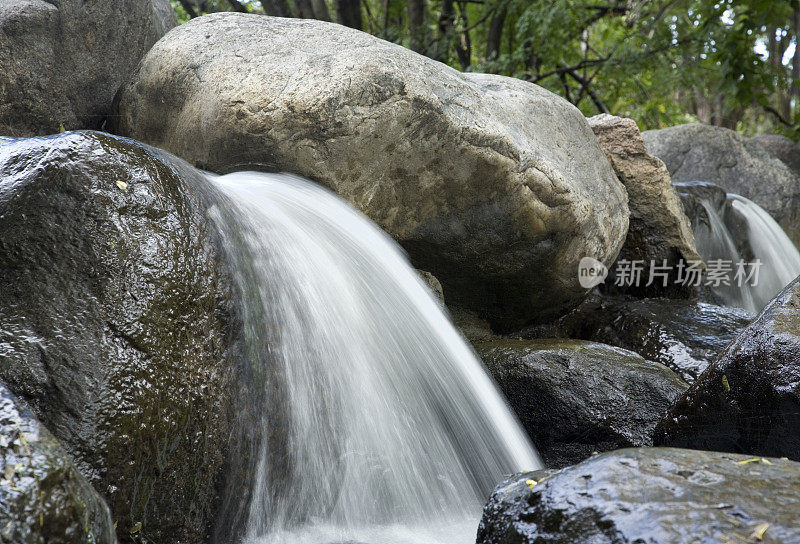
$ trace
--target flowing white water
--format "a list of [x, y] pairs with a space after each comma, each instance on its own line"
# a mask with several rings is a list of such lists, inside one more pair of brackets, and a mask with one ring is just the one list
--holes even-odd
[[[725, 304], [742, 308], [753, 313], [759, 312], [781, 290], [800, 274], [800, 253], [779, 225], [765, 210], [750, 200], [735, 194], [728, 194], [726, 204], [743, 217], [746, 225], [746, 232], [731, 232], [723, 217], [713, 204], [705, 200], [699, 200], [708, 215], [709, 225], [694, 229], [697, 251], [707, 263], [718, 258], [733, 263], [730, 285], [713, 286], [713, 291]], [[749, 262], [760, 262], [755, 282], [746, 282], [741, 285], [734, 280], [736, 264], [743, 259], [737, 247], [737, 241], [746, 241], [752, 252]]]
[[440, 309], [397, 245], [370, 221], [334, 195], [310, 182], [288, 175], [238, 173], [212, 178], [231, 200], [215, 211], [227, 247], [237, 263], [235, 275], [245, 297], [245, 322], [252, 357], [269, 361], [271, 409], [265, 410], [262, 425], [265, 438], [253, 490], [245, 541], [262, 544], [294, 544], [355, 542], [369, 544], [473, 543], [482, 506], [494, 486], [508, 473], [541, 466], [535, 452], [479, 361]]
[[759, 311], [787, 285], [800, 275], [800, 254], [793, 243], [774, 219], [762, 208], [750, 200], [735, 194], [730, 194], [728, 198], [733, 208], [739, 212], [746, 219], [748, 231], [748, 238], [753, 252], [754, 258], [762, 263], [757, 284], [752, 287], [753, 297]]

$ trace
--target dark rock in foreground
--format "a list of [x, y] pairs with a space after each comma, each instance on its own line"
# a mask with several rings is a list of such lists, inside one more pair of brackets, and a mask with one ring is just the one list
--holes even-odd
[[578, 462], [595, 452], [634, 446], [651, 445], [651, 436], [655, 425], [672, 403], [688, 386], [671, 371], [661, 364], [648, 362], [638, 355], [623, 349], [587, 341], [554, 339], [536, 340], [501, 339], [476, 345], [476, 349], [534, 443], [546, 466], [561, 467]]
[[561, 471], [542, 471], [517, 475], [499, 485], [486, 505], [478, 533], [477, 544], [620, 544], [624, 543], [671, 544], [704, 543], [725, 544], [761, 542], [765, 544], [795, 544], [800, 542], [800, 526], [797, 521], [800, 510], [800, 463], [778, 459], [755, 459], [738, 455], [666, 448], [642, 448], [621, 450], [600, 455]]
[[49, 1], [31, 0], [0, 0], [0, 134], [7, 136], [31, 136], [57, 133], [62, 125], [68, 130], [86, 128], [100, 128], [110, 113], [114, 97], [121, 84], [132, 73], [139, 61], [155, 42], [178, 23], [169, 0], [104, 0], [100, 1], [70, 0]]
[[590, 340], [624, 348], [635, 352], [648, 360], [658, 362], [672, 369], [688, 382], [692, 382], [751, 320], [752, 316], [743, 310], [688, 300], [662, 299], [634, 299], [622, 297], [595, 296], [589, 298], [576, 309], [550, 324], [529, 328], [517, 334], [525, 338], [574, 338]]
[[223, 491], [247, 497], [235, 475], [247, 478], [246, 469], [226, 471], [226, 463], [237, 462], [231, 442], [247, 430], [248, 422], [234, 420], [233, 413], [244, 419], [252, 402], [247, 385], [255, 382], [243, 362], [234, 298], [214, 230], [206, 217], [208, 204], [201, 190], [206, 178], [187, 164], [153, 148], [102, 133], [82, 132], [27, 140], [0, 139], [0, 378], [15, 395], [27, 401], [42, 423], [63, 443], [83, 474], [110, 505], [120, 537], [150, 542], [197, 542], [206, 540], [220, 511]]
[[663, 419], [656, 431], [656, 444], [800, 459], [800, 282], [796, 279], [770, 303], [755, 320], [697, 380]]
[[19, 544], [116, 544], [113, 524], [108, 507], [74, 465], [61, 445], [4, 386], [0, 384], [0, 542]]

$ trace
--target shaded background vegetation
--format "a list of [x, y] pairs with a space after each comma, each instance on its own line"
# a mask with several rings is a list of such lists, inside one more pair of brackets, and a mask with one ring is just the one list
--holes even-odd
[[642, 130], [695, 121], [736, 129], [747, 134], [777, 132], [800, 140], [800, 52], [796, 46], [800, 22], [800, 0], [288, 0], [172, 0], [180, 21], [215, 11], [234, 11], [335, 21], [397, 43], [462, 70], [494, 72], [537, 83], [569, 100], [587, 115], [605, 112], [636, 118]]

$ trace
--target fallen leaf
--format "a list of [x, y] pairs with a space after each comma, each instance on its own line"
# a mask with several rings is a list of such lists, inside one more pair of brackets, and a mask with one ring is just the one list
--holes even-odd
[[116, 180], [116, 185], [122, 190], [127, 190], [127, 186], [128, 187], [127, 183], [121, 180]]
[[731, 389], [728, 379], [726, 375], [723, 375], [722, 378], [722, 383], [726, 391], [730, 391]]
[[763, 537], [769, 527], [769, 523], [763, 523], [756, 526], [754, 530], [751, 534], [750, 537], [760, 541], [763, 540]]

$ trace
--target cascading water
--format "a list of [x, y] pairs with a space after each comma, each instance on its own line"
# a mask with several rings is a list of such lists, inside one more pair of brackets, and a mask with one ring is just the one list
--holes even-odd
[[238, 172], [212, 179], [230, 199], [217, 205], [214, 214], [236, 267], [235, 275], [245, 299], [245, 324], [252, 358], [270, 362], [267, 371], [273, 374], [262, 424], [264, 438], [248, 516], [245, 541], [262, 544], [344, 543], [473, 543], [481, 508], [494, 485], [510, 472], [541, 466], [532, 447], [477, 358], [450, 323], [393, 241], [361, 214], [321, 187], [293, 176]]
[[719, 259], [733, 263], [734, 275], [737, 262], [759, 263], [756, 283], [745, 282], [741, 285], [733, 281], [728, 285], [720, 285], [712, 288], [713, 293], [723, 304], [739, 307], [753, 313], [759, 312], [784, 287], [800, 275], [800, 253], [782, 229], [765, 210], [750, 200], [735, 194], [723, 194], [724, 199], [714, 198], [714, 191], [723, 192], [717, 187], [700, 181], [675, 184], [687, 204], [687, 198], [694, 199], [704, 209], [703, 217], [691, 217], [697, 250], [707, 263]]

